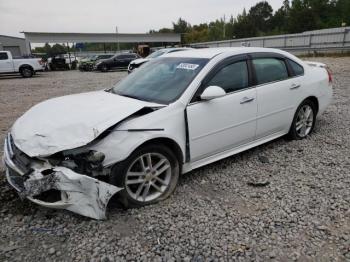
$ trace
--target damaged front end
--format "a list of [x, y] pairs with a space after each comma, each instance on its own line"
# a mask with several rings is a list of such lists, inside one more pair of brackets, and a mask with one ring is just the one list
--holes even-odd
[[56, 154], [47, 159], [31, 158], [16, 147], [10, 134], [5, 138], [4, 153], [4, 161], [6, 168], [6, 173], [7, 179], [11, 186], [14, 187], [22, 198], [26, 198], [39, 205], [52, 208], [65, 209], [89, 217], [97, 219], [105, 219], [107, 205], [112, 196], [122, 189], [95, 178], [105, 172], [101, 164], [104, 158], [103, 154], [93, 151], [84, 152], [74, 151]]

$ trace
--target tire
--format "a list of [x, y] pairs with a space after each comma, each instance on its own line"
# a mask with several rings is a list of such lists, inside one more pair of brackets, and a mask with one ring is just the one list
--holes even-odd
[[108, 70], [108, 69], [107, 65], [102, 65], [101, 68], [101, 72], [107, 72]]
[[76, 70], [77, 68], [77, 62], [75, 61], [73, 61], [71, 65], [71, 70]]
[[[124, 189], [120, 191], [118, 201], [126, 208], [131, 208], [140, 207], [156, 203], [165, 199], [174, 191], [178, 181], [180, 169], [178, 159], [170, 149], [160, 144], [153, 145], [149, 144], [141, 147], [133, 152], [127, 159], [115, 165], [111, 172], [110, 183]], [[149, 169], [149, 155], [154, 168]], [[144, 167], [142, 170], [141, 159], [143, 159]], [[156, 173], [157, 164], [159, 165], [158, 169], [160, 172]]]
[[294, 140], [298, 140], [303, 139], [310, 135], [313, 131], [315, 125], [317, 112], [315, 103], [308, 99], [302, 102], [297, 109], [295, 114], [293, 120], [290, 130], [288, 134], [288, 138]]
[[24, 67], [22, 68], [21, 68], [20, 72], [22, 76], [22, 77], [27, 78], [28, 78], [32, 77], [34, 73], [32, 68], [28, 67]]

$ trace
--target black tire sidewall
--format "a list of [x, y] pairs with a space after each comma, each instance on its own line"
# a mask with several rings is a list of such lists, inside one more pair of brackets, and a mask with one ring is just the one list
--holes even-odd
[[[313, 131], [315, 126], [317, 113], [316, 110], [316, 106], [313, 101], [312, 101], [308, 99], [306, 100], [305, 100], [300, 104], [295, 113], [292, 124], [290, 130], [288, 134], [289, 138], [296, 140], [300, 140], [305, 138], [309, 136]], [[313, 114], [313, 122], [312, 127], [309, 133], [309, 134], [304, 137], [299, 136], [299, 135], [296, 130], [296, 123], [299, 112], [302, 107], [306, 105], [308, 105], [312, 108]]]
[[102, 73], [103, 72], [107, 72], [108, 70], [108, 69], [107, 65], [102, 65], [101, 68]]
[[[119, 187], [124, 188], [119, 194], [120, 201], [126, 208], [131, 207], [138, 207], [145, 206], [156, 203], [165, 199], [174, 191], [178, 181], [179, 177], [179, 170], [180, 172], [179, 162], [175, 155], [168, 147], [161, 145], [150, 145], [152, 144], [143, 146], [136, 150], [125, 160], [115, 165], [112, 169], [110, 179], [110, 183]], [[125, 188], [125, 180], [127, 171], [132, 163], [140, 156], [147, 153], [159, 153], [166, 157], [169, 161], [171, 165], [172, 170], [171, 179], [169, 186], [165, 192], [161, 196], [154, 200], [145, 203], [145, 202], [136, 201], [130, 196]]]
[[[22, 77], [27, 78], [29, 78], [33, 76], [33, 70], [27, 67], [26, 68], [22, 68], [21, 71], [21, 73]], [[30, 72], [30, 74], [26, 75], [25, 72], [26, 70], [30, 70], [27, 72]]]

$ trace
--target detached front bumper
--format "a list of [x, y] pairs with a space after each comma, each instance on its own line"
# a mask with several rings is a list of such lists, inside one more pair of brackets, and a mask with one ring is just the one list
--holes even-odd
[[[22, 160], [19, 154], [25, 154], [18, 150], [14, 144], [9, 134], [5, 140], [3, 160], [6, 168], [6, 176], [9, 183], [18, 193], [22, 198], [26, 198], [39, 205], [51, 208], [64, 209], [89, 217], [97, 219], [105, 219], [107, 205], [111, 197], [122, 189], [88, 176], [76, 173], [69, 168], [52, 166], [46, 162], [34, 160], [30, 162], [26, 159]], [[52, 201], [47, 201], [42, 199], [41, 194], [55, 192], [59, 195]]]

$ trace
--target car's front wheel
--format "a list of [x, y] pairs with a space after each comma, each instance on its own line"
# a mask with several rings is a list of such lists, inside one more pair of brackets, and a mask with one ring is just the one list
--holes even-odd
[[313, 101], [307, 99], [299, 106], [296, 112], [288, 135], [292, 139], [302, 139], [306, 137], [311, 134], [314, 128], [317, 114], [316, 107]]
[[101, 68], [102, 73], [103, 72], [107, 72], [109, 68], [108, 69], [107, 65], [102, 65]]
[[147, 145], [138, 149], [125, 160], [119, 163], [113, 168], [111, 176], [111, 183], [119, 187], [125, 188], [121, 191], [119, 201], [126, 207], [138, 207], [156, 203], [167, 198], [174, 190], [177, 184], [180, 170], [178, 159], [170, 149], [162, 145]]

